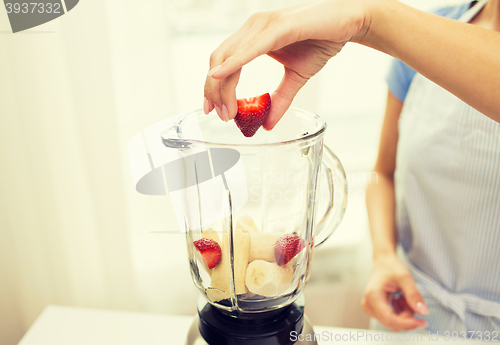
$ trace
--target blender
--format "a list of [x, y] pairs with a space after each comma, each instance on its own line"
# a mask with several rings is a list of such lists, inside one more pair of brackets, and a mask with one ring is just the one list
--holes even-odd
[[[166, 194], [161, 180], [167, 185], [180, 227], [185, 232], [190, 270], [194, 282], [200, 293], [198, 304], [198, 316], [192, 324], [186, 341], [188, 345], [223, 345], [227, 344], [266, 345], [317, 344], [312, 327], [304, 313], [304, 299], [302, 294], [309, 277], [314, 249], [328, 238], [339, 224], [344, 214], [347, 200], [347, 187], [344, 169], [335, 154], [323, 144], [327, 124], [318, 115], [291, 107], [272, 131], [259, 130], [252, 138], [245, 138], [235, 124], [222, 122], [215, 114], [206, 115], [200, 110], [182, 114], [145, 132], [146, 137], [157, 137], [146, 147], [151, 170], [147, 179], [136, 178], [138, 192], [149, 194]], [[170, 157], [153, 160], [155, 154]], [[162, 125], [161, 144], [158, 130]]]

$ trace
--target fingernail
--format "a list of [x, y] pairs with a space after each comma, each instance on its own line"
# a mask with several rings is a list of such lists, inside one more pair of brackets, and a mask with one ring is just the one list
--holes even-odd
[[204, 113], [207, 114], [209, 113], [209, 103], [207, 98], [205, 96], [204, 99], [204, 104], [203, 102]]
[[418, 328], [415, 329], [420, 329], [418, 330], [424, 329], [429, 325], [427, 324], [429, 323], [425, 322], [424, 323], [416, 327]]
[[419, 302], [416, 303], [417, 312], [422, 315], [426, 315], [430, 313], [429, 312], [428, 308], [424, 303], [419, 301]]
[[216, 111], [218, 115], [221, 119], [223, 119], [222, 117], [222, 113], [221, 108], [214, 104]]
[[229, 121], [229, 117], [228, 110], [227, 106], [224, 104], [223, 103], [222, 112], [222, 116], [224, 121], [227, 122]]
[[212, 69], [208, 72], [208, 76], [211, 76], [221, 68], [221, 65], [217, 66]]
[[209, 100], [208, 99], [209, 108], [209, 112], [211, 112], [215, 107], [213, 103]]

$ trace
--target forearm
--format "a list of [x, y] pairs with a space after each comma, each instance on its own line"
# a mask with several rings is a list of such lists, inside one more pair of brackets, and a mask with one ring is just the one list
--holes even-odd
[[500, 99], [497, 94], [500, 89], [500, 33], [472, 25], [459, 22], [420, 11], [393, 0], [368, 0], [367, 31], [363, 32], [353, 40], [362, 44], [384, 52], [401, 60], [427, 78], [433, 81], [455, 95], [474, 108], [500, 123]]
[[369, 219], [369, 224], [372, 238], [373, 252], [374, 260], [389, 255], [395, 255], [396, 251], [395, 216], [394, 182], [391, 178], [383, 174], [377, 174], [377, 181], [371, 181], [368, 186], [366, 192], [366, 200]]

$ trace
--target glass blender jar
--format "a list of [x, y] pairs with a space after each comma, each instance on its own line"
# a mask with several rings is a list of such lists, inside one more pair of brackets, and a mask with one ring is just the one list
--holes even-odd
[[[345, 172], [337, 157], [323, 143], [327, 124], [320, 117], [308, 111], [290, 108], [272, 131], [259, 130], [252, 138], [245, 138], [234, 124], [222, 122], [215, 114], [206, 115], [200, 110], [180, 115], [171, 126], [162, 132], [161, 137], [164, 146], [177, 152], [179, 160], [164, 165], [164, 174], [169, 191], [178, 193], [172, 203], [178, 206], [177, 215], [185, 232], [192, 278], [201, 295], [198, 307], [199, 317], [193, 325], [187, 340], [187, 344], [295, 344], [293, 334], [311, 333], [312, 329], [304, 316], [304, 302], [301, 296], [309, 277], [314, 248], [324, 242], [340, 223], [345, 211], [347, 199], [347, 188]], [[209, 263], [200, 248], [202, 242], [215, 246], [216, 258]]]

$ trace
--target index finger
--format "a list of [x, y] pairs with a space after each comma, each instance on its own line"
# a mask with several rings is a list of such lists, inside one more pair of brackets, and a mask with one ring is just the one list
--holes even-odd
[[271, 51], [276, 50], [285, 45], [284, 42], [280, 42], [280, 34], [284, 31], [283, 26], [275, 24], [267, 27], [256, 36], [256, 37], [245, 44], [232, 55], [227, 58], [222, 64], [213, 68], [208, 75], [216, 79], [224, 79], [235, 72], [254, 59]]

